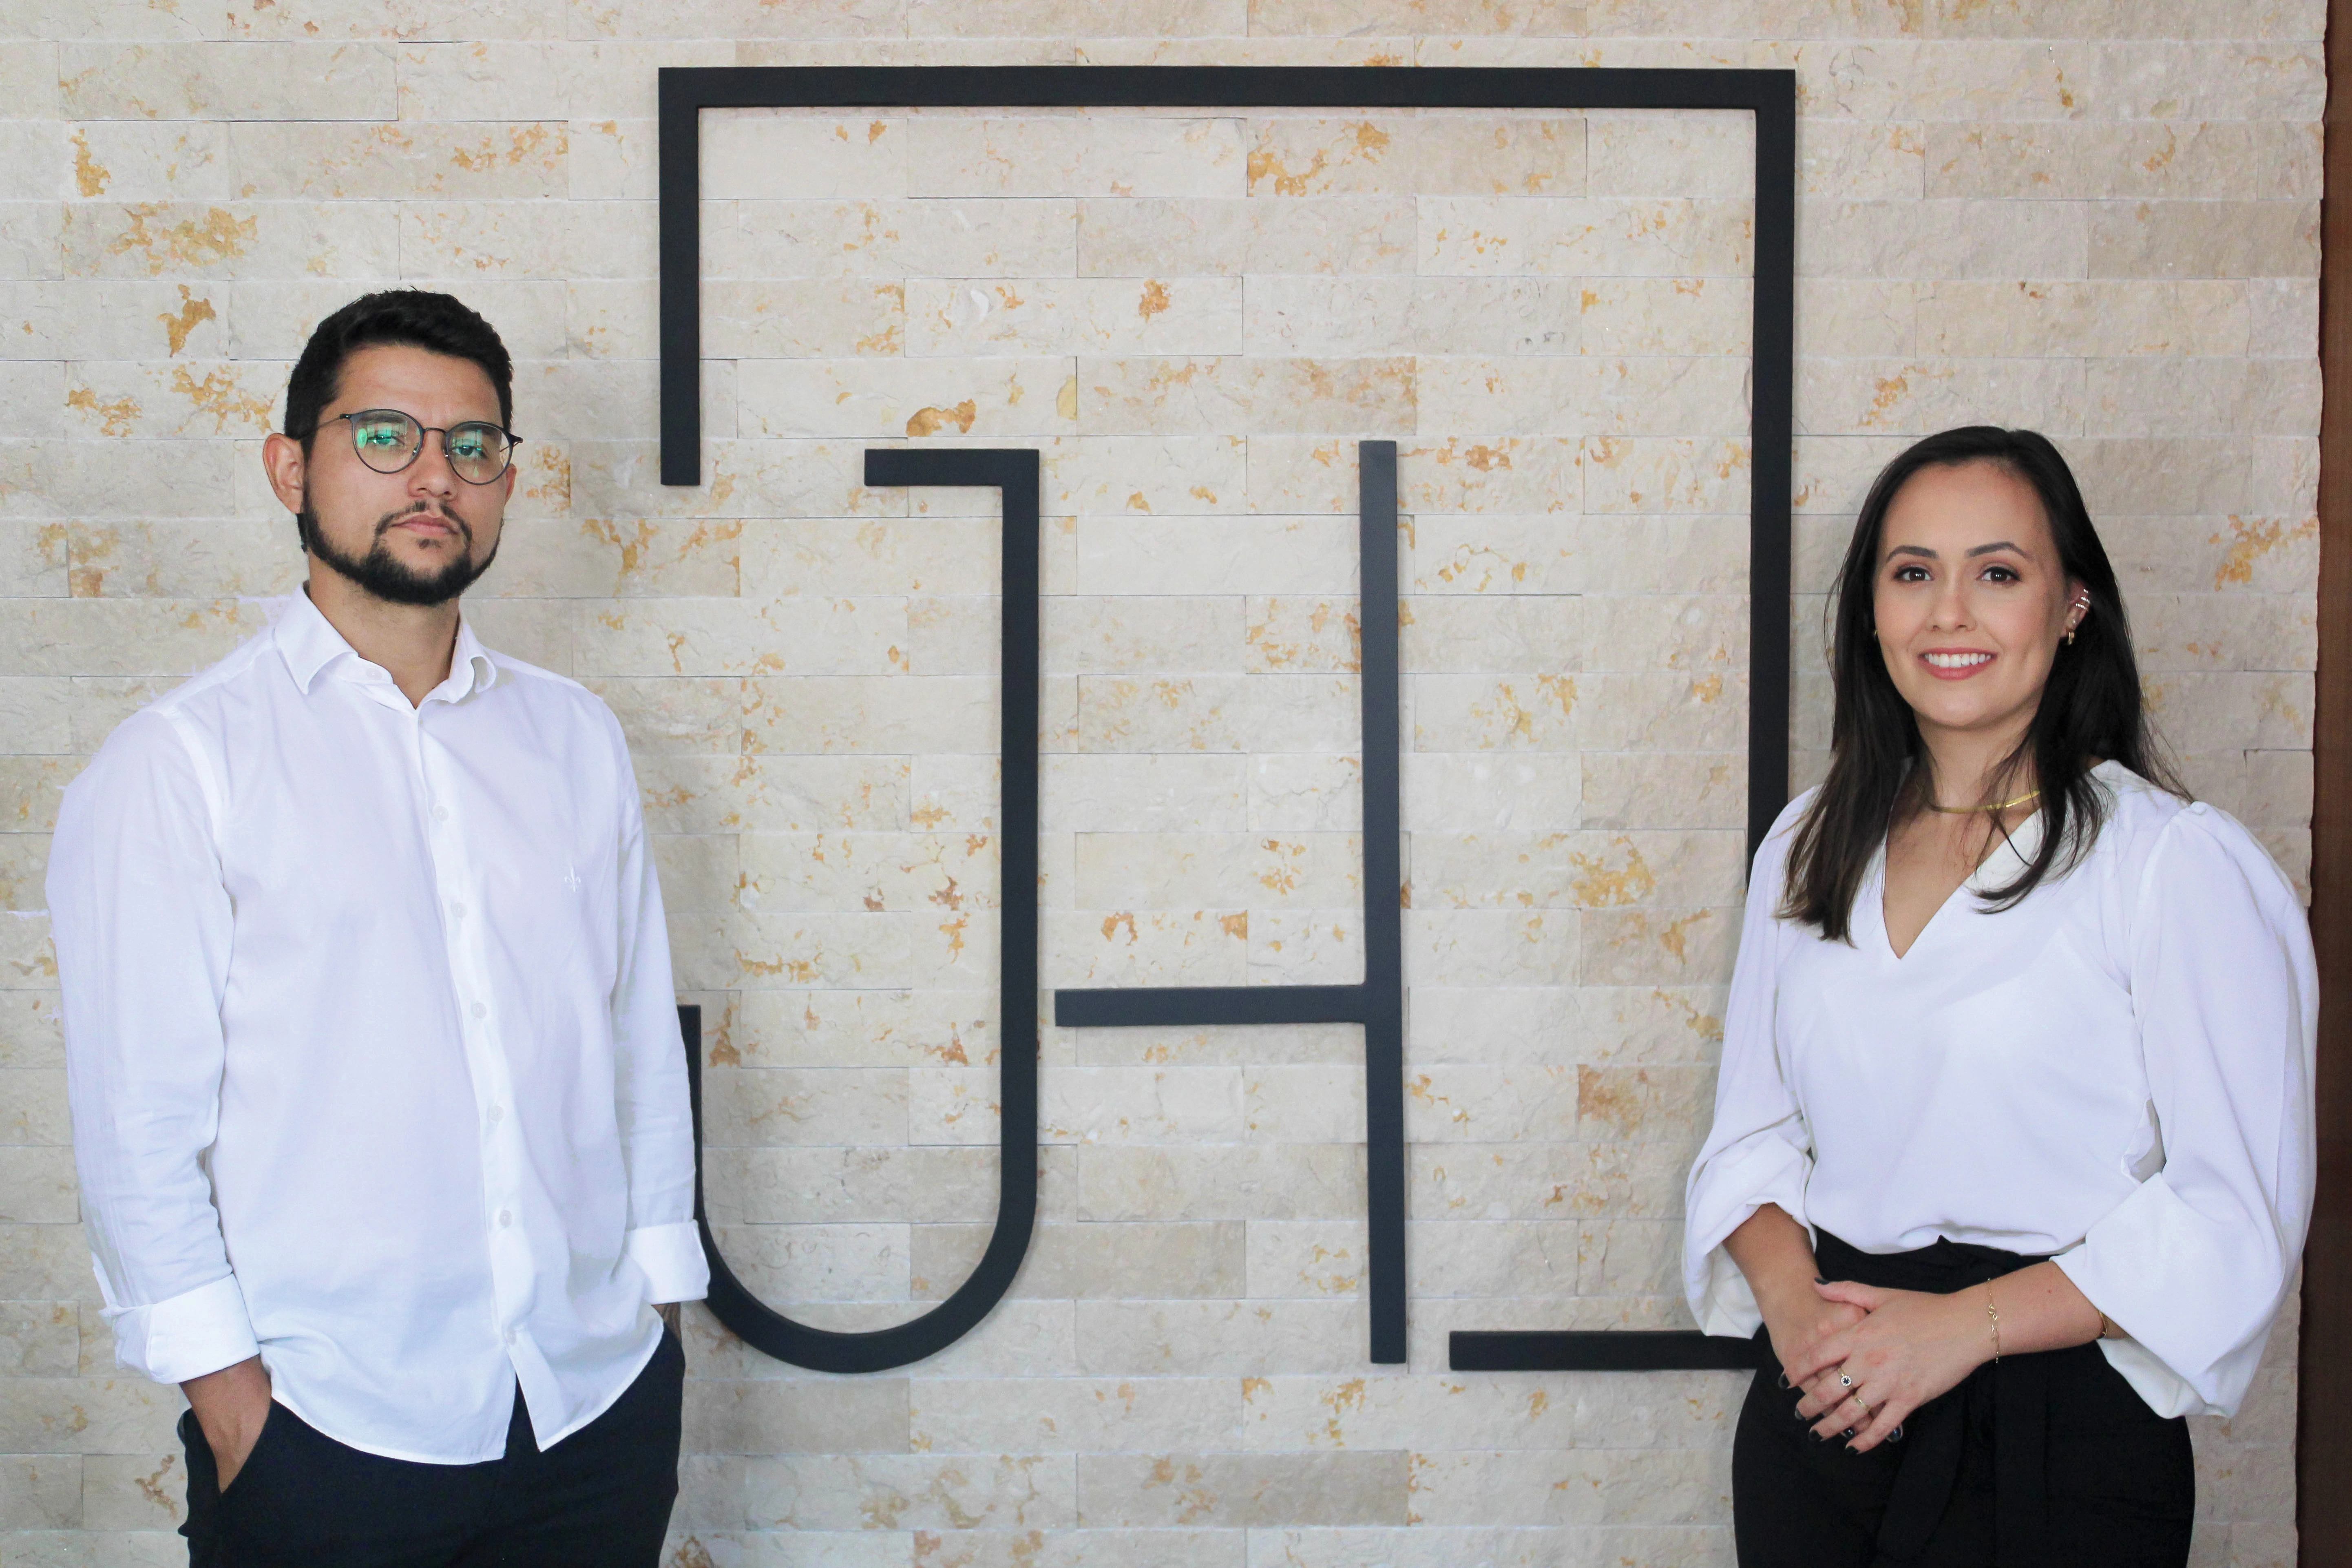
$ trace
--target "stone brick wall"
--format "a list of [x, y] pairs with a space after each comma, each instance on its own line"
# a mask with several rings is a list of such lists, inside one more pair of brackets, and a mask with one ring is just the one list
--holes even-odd
[[[115, 1372], [77, 1219], [41, 874], [58, 792], [122, 715], [249, 635], [300, 564], [257, 464], [292, 355], [327, 309], [395, 279], [451, 288], [488, 313], [517, 353], [526, 476], [474, 617], [493, 644], [587, 681], [623, 715], [660, 843], [682, 989], [709, 1016], [711, 1205], [737, 1268], [773, 1304], [832, 1327], [896, 1321], [954, 1289], [982, 1244], [995, 1189], [995, 525], [984, 495], [863, 489], [858, 454], [886, 441], [1038, 445], [1045, 454], [1045, 968], [1047, 985], [1341, 981], [1360, 973], [1353, 440], [1402, 445], [1412, 1363], [1363, 1362], [1361, 1082], [1352, 1029], [1045, 1031], [1040, 1232], [1012, 1299], [959, 1346], [898, 1375], [816, 1378], [750, 1352], [698, 1310], [676, 1568], [1727, 1564], [1729, 1375], [1451, 1376], [1451, 1328], [1674, 1326], [1681, 1173], [1705, 1121], [1742, 876], [1750, 127], [1737, 114], [728, 114], [705, 117], [706, 485], [655, 483], [654, 68], [666, 64], [1055, 63], [1793, 66], [1800, 77], [1798, 773], [1810, 782], [1827, 735], [1818, 600], [1869, 474], [1913, 435], [1975, 419], [2040, 426], [2074, 458], [2126, 584], [2156, 712], [2188, 775], [2303, 874], [2310, 800], [2321, 7], [2313, 0], [22, 0], [1, 11], [0, 474], [0, 1562], [83, 1565], [178, 1562], [177, 1395]], [[2200, 1423], [2201, 1564], [2292, 1561], [2293, 1326], [2237, 1420]]]

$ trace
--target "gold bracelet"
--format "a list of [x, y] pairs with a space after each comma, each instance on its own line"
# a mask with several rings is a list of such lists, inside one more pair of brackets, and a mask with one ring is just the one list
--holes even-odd
[[1992, 1290], [1992, 1282], [1989, 1280], [1984, 1283], [1987, 1293], [1986, 1309], [1989, 1316], [1993, 1346], [1992, 1361], [1997, 1365], [2001, 1359], [2000, 1321]]

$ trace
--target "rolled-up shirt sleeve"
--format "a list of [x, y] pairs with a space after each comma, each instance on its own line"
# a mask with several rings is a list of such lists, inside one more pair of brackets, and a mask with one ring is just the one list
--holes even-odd
[[170, 717], [149, 711], [124, 722], [63, 798], [52, 848], [46, 890], [61, 978], [69, 1097], [85, 1226], [119, 1362], [160, 1382], [179, 1383], [255, 1356], [257, 1345], [228, 1256], [205, 1162], [216, 1132], [225, 1056], [221, 1013], [232, 939], [232, 906], [221, 878], [204, 764]]
[[612, 731], [625, 784], [618, 879], [621, 961], [612, 999], [618, 1121], [629, 1184], [627, 1255], [645, 1275], [654, 1304], [702, 1299], [710, 1276], [694, 1215], [695, 1150], [684, 1055], [663, 904], [631, 766], [616, 722]]
[[[2132, 995], [2163, 1163], [2057, 1262], [2090, 1300], [2193, 1395], [2152, 1401], [2163, 1415], [2233, 1412], [2252, 1383], [2270, 1325], [2290, 1286], [2310, 1216], [2315, 1162], [2312, 1088], [2316, 1037], [2316, 974], [2305, 912], [2291, 887], [2244, 828], [2210, 807], [2190, 806], [2169, 823], [2143, 871], [2130, 937]], [[2166, 1380], [2134, 1376], [2144, 1395]], [[2130, 1347], [2119, 1367], [2131, 1377]]]
[[1752, 1337], [1762, 1319], [1748, 1284], [1723, 1247], [1725, 1239], [1765, 1203], [1777, 1205], [1801, 1224], [1806, 1223], [1805, 1192], [1812, 1163], [1811, 1133], [1783, 1069], [1775, 1027], [1780, 953], [1785, 925], [1775, 914], [1782, 896], [1790, 837], [1811, 796], [1791, 803], [1768, 836], [1753, 864], [1741, 938], [1726, 1013], [1714, 1122], [1688, 1178], [1685, 1197], [1685, 1279], [1688, 1304], [1704, 1332]]

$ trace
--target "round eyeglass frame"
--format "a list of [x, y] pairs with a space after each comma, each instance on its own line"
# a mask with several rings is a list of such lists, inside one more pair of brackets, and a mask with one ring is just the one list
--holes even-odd
[[[404, 471], [421, 457], [426, 436], [439, 435], [443, 453], [454, 474], [465, 482], [478, 486], [494, 483], [509, 470], [520, 438], [490, 421], [467, 421], [451, 427], [426, 426], [404, 411], [387, 408], [372, 408], [348, 412], [321, 420], [320, 424], [352, 422], [354, 455], [373, 471], [389, 475]], [[381, 467], [360, 444], [360, 421], [374, 418], [402, 420], [417, 433], [404, 458], [392, 468]], [[495, 432], [505, 445], [499, 470], [480, 479], [467, 474], [450, 447], [450, 437], [459, 430], [486, 430]]]

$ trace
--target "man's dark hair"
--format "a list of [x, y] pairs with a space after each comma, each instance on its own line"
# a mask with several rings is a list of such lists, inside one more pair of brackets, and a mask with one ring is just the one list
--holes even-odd
[[291, 374], [288, 389], [284, 433], [300, 441], [307, 451], [322, 410], [337, 395], [342, 367], [354, 352], [373, 345], [404, 345], [472, 362], [483, 370], [498, 392], [500, 426], [511, 428], [512, 360], [495, 331], [484, 318], [450, 294], [403, 288], [371, 293], [354, 300], [321, 321], [310, 336]]

